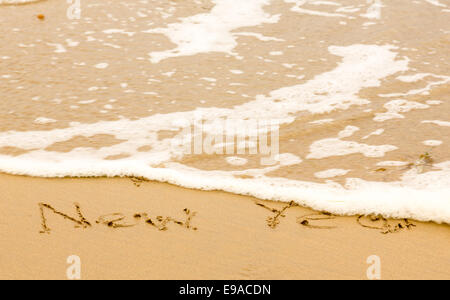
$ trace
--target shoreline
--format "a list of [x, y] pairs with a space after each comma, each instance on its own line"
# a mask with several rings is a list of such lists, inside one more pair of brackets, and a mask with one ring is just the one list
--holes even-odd
[[367, 258], [372, 255], [380, 256], [383, 279], [450, 279], [450, 257], [447, 250], [450, 245], [448, 237], [450, 226], [407, 220], [374, 220], [364, 217], [343, 217], [320, 213], [304, 207], [215, 191], [211, 192], [186, 189], [168, 184], [135, 180], [127, 178], [83, 178], [47, 179], [0, 174], [0, 187], [3, 192], [0, 221], [2, 251], [0, 263], [0, 279], [66, 279], [67, 257], [75, 254], [81, 258], [83, 279], [301, 279], [367, 279]]

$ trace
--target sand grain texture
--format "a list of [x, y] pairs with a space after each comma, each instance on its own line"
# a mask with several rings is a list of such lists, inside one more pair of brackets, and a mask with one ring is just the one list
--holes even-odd
[[[129, 179], [47, 179], [0, 175], [0, 186], [2, 193], [0, 204], [0, 279], [66, 279], [67, 256], [78, 255], [82, 263], [82, 279], [366, 279], [367, 256], [378, 255], [381, 259], [382, 279], [450, 279], [449, 226], [409, 221], [417, 226], [387, 234], [360, 226], [356, 217], [337, 217], [329, 220], [309, 221], [310, 225], [331, 226], [336, 228], [330, 229], [314, 228], [299, 224], [302, 216], [315, 213], [306, 208], [294, 207], [286, 209], [275, 228], [269, 227], [267, 219], [276, 215], [255, 202], [279, 210], [287, 205], [283, 203], [263, 202], [253, 198], [218, 192], [206, 192], [184, 189], [161, 183], [143, 182], [136, 185]], [[169, 216], [182, 222], [186, 219], [185, 207], [198, 214], [191, 219], [191, 226], [198, 230], [189, 229], [171, 222], [167, 226], [167, 230], [159, 230], [139, 219], [136, 226], [125, 228], [113, 228], [95, 222], [99, 216], [112, 213], [124, 213], [126, 224], [134, 224], [134, 214], [146, 212], [153, 221], [159, 216]], [[78, 203], [84, 216], [93, 226], [87, 228], [74, 228], [74, 223], [45, 210], [49, 234], [40, 233], [42, 219], [38, 208], [41, 201], [71, 216], [77, 216], [73, 202]]]

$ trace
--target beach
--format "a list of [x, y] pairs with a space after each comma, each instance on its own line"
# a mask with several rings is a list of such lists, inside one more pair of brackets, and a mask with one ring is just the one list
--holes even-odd
[[[256, 203], [280, 210], [287, 204], [258, 200], [254, 198], [219, 192], [197, 191], [154, 182], [142, 182], [138, 188], [130, 178], [96, 179], [53, 179], [31, 178], [1, 175], [0, 186], [2, 193], [0, 224], [1, 232], [0, 279], [67, 279], [66, 270], [70, 266], [66, 261], [69, 256], [76, 255], [81, 259], [81, 279], [293, 279], [367, 279], [368, 257], [376, 254], [381, 259], [381, 279], [450, 279], [448, 225], [409, 221], [416, 226], [383, 235], [382, 230], [362, 227], [357, 221], [357, 217], [340, 217], [319, 221], [310, 221], [310, 225], [334, 228], [312, 228], [298, 223], [302, 216], [318, 213], [302, 207], [291, 207], [283, 212], [275, 228], [270, 227], [267, 218], [277, 215]], [[40, 233], [43, 229], [39, 203], [48, 204], [58, 211], [76, 217], [75, 203], [79, 203], [83, 216], [93, 225], [87, 228], [75, 228], [76, 224], [45, 208], [46, 223], [50, 232]], [[186, 222], [186, 208], [195, 213], [189, 228], [170, 222], [164, 231], [141, 220], [136, 220], [133, 215], [146, 213], [156, 222], [156, 216], [169, 217]], [[99, 217], [120, 212], [126, 218], [117, 224], [126, 225], [137, 224], [132, 227], [111, 227], [106, 224], [95, 224]], [[382, 227], [378, 224], [364, 219], [361, 224]], [[389, 221], [392, 228], [403, 220]]]

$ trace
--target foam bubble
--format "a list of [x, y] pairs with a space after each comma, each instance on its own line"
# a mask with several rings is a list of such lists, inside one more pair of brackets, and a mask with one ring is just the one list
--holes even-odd
[[3, 4], [23, 4], [36, 2], [43, 1], [41, 0], [0, 0], [0, 5]]
[[268, 53], [273, 56], [278, 56], [283, 55], [283, 52], [281, 51], [272, 51]]
[[100, 69], [105, 69], [110, 65], [107, 63], [100, 63], [96, 65], [95, 64], [95, 68]]
[[335, 120], [333, 119], [319, 119], [321, 120], [317, 120], [309, 122], [310, 124], [319, 125], [330, 123], [331, 123]]
[[378, 129], [374, 131], [367, 135], [362, 138], [363, 139], [367, 139], [372, 136], [377, 136], [382, 134], [383, 132], [384, 134], [384, 129]]
[[242, 166], [246, 164], [247, 164], [248, 160], [244, 158], [238, 157], [227, 157], [226, 159], [227, 163], [228, 163], [234, 166]]
[[384, 156], [386, 152], [392, 151], [398, 149], [396, 146], [390, 145], [370, 145], [359, 143], [352, 141], [343, 141], [342, 138], [350, 137], [355, 132], [360, 129], [353, 126], [348, 126], [342, 131], [338, 133], [338, 138], [332, 138], [324, 139], [314, 142], [310, 147], [310, 152], [307, 156], [308, 159], [320, 159], [335, 156], [342, 156], [351, 154], [360, 153], [367, 157], [380, 157]]
[[151, 62], [156, 63], [168, 58], [193, 55], [201, 53], [216, 52], [222, 52], [230, 55], [234, 55], [233, 50], [237, 45], [236, 36], [231, 32], [239, 28], [256, 26], [265, 23], [276, 23], [280, 16], [271, 16], [263, 11], [263, 6], [270, 4], [270, 0], [211, 0], [215, 5], [210, 12], [196, 15], [181, 19], [180, 23], [173, 23], [164, 28], [153, 28], [144, 32], [150, 33], [163, 34], [167, 36], [177, 47], [171, 50], [149, 53]]
[[40, 118], [35, 119], [34, 123], [42, 125], [44, 124], [55, 123], [56, 121], [56, 120], [48, 118], [42, 117], [38, 117]]
[[443, 142], [439, 140], [425, 140], [427, 141], [423, 141], [423, 144], [427, 146], [438, 146], [442, 144]]
[[422, 122], [422, 123], [426, 123], [433, 124], [440, 126], [450, 127], [450, 122], [438, 120], [425, 120], [423, 121]]
[[426, 109], [431, 106], [417, 102], [404, 100], [402, 99], [398, 99], [387, 102], [384, 106], [388, 111], [384, 113], [377, 113], [373, 120], [378, 122], [382, 122], [387, 120], [399, 118], [404, 118], [404, 115], [399, 113], [404, 113], [416, 109]]
[[56, 48], [54, 51], [56, 53], [63, 53], [67, 52], [66, 48], [63, 45], [55, 43], [47, 43], [47, 45], [52, 46]]
[[409, 164], [408, 162], [398, 161], [383, 161], [376, 164], [377, 166], [386, 167], [390, 167], [405, 166]]
[[438, 0], [423, 0], [430, 4], [435, 5], [433, 6], [443, 7], [447, 7], [447, 6], [439, 2], [441, 1]]
[[380, 19], [381, 17], [381, 10], [383, 6], [381, 0], [368, 0], [368, 3], [371, 3], [371, 6], [368, 8], [366, 13], [360, 15], [363, 17], [370, 19]]
[[[317, 2], [318, 1], [298, 0], [283, 0], [287, 3], [293, 3], [296, 5], [291, 8], [291, 10], [298, 13], [312, 15], [312, 16], [333, 17], [342, 17], [346, 18], [348, 16], [347, 15], [339, 13], [332, 13], [313, 10], [302, 8], [305, 4]], [[315, 4], [319, 4], [321, 3], [317, 3]]]

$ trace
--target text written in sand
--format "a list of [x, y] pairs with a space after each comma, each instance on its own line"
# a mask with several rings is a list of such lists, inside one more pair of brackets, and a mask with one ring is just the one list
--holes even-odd
[[[379, 230], [381, 234], [386, 234], [398, 232], [407, 229], [409, 230], [416, 226], [407, 219], [397, 220], [389, 220], [381, 216], [363, 216], [361, 215], [356, 217], [357, 224], [365, 228], [370, 229]], [[305, 227], [315, 229], [332, 229], [338, 227], [330, 224], [337, 216], [327, 212], [318, 212], [297, 217], [297, 223]], [[299, 205], [292, 201], [280, 209], [269, 207], [264, 204], [256, 202], [257, 205], [270, 211], [274, 215], [267, 217], [267, 225], [274, 230], [279, 224], [282, 218], [286, 217], [285, 211], [291, 208]]]
[[75, 210], [75, 214], [72, 216], [56, 209], [50, 205], [45, 203], [38, 203], [41, 219], [41, 229], [40, 233], [50, 233], [51, 229], [48, 224], [46, 216], [46, 212], [48, 212], [61, 217], [68, 221], [73, 223], [76, 228], [90, 228], [96, 225], [103, 225], [114, 229], [132, 227], [142, 224], [155, 228], [160, 231], [164, 231], [168, 230], [170, 225], [173, 224], [177, 225], [189, 230], [197, 230], [197, 227], [192, 226], [192, 219], [195, 217], [196, 213], [187, 208], [183, 209], [184, 219], [180, 220], [176, 218], [168, 216], [162, 216], [150, 217], [148, 213], [136, 213], [131, 216], [126, 216], [125, 214], [118, 212], [99, 216], [94, 222], [91, 222], [84, 217], [80, 205], [74, 202]]

